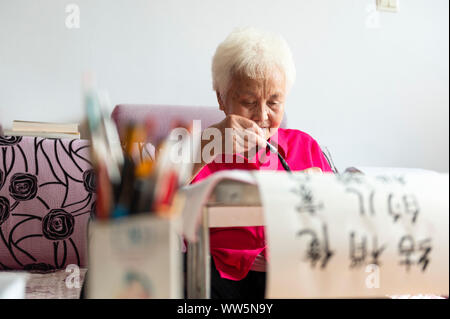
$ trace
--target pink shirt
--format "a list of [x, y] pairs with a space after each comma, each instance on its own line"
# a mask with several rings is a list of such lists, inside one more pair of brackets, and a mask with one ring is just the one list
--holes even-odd
[[[264, 257], [266, 244], [264, 233], [264, 225], [254, 227], [242, 227], [210, 228], [210, 250], [216, 267], [222, 278], [233, 280], [240, 280], [246, 277], [256, 257], [261, 253]], [[293, 171], [303, 170], [312, 167], [320, 167], [324, 173], [332, 171], [317, 142], [308, 134], [298, 130], [280, 128], [270, 140], [272, 144], [278, 145], [278, 150]], [[276, 154], [272, 154], [266, 150], [261, 150], [252, 160], [248, 160], [238, 153], [230, 157], [218, 156], [212, 163], [208, 164], [197, 174], [192, 183], [198, 182], [217, 171], [232, 169], [255, 170], [284, 170]]]

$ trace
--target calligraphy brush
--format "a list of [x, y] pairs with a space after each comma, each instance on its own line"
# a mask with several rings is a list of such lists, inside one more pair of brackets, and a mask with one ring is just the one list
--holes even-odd
[[272, 153], [277, 155], [283, 167], [287, 172], [291, 172], [291, 170], [289, 166], [285, 160], [273, 145], [268, 141], [266, 141], [267, 145], [267, 146]]

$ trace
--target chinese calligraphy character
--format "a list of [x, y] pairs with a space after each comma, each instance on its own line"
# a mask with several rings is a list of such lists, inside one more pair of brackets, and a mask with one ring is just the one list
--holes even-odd
[[320, 260], [322, 261], [320, 268], [325, 269], [329, 261], [334, 254], [334, 252], [330, 250], [329, 245], [329, 241], [328, 237], [327, 226], [323, 224], [323, 243], [322, 245], [315, 231], [308, 229], [303, 230], [298, 233], [298, 237], [301, 237], [307, 235], [311, 236], [311, 241], [309, 242], [308, 249], [306, 255], [306, 260], [310, 260], [313, 269]]
[[395, 223], [403, 214], [411, 215], [412, 224], [416, 222], [420, 209], [416, 197], [412, 194], [406, 194], [402, 196], [396, 196], [392, 192], [388, 197], [388, 210], [389, 214], [393, 217]]
[[[355, 232], [350, 232], [350, 257], [351, 261], [350, 268], [354, 268], [360, 266], [364, 264], [368, 255], [367, 250], [368, 252], [367, 236], [362, 235], [360, 241], [356, 242], [356, 236]], [[377, 236], [373, 236], [373, 241], [372, 250], [370, 254], [372, 258], [370, 264], [380, 265], [379, 258], [382, 253], [386, 247], [386, 245], [379, 247], [378, 246]]]
[[416, 251], [416, 244], [414, 239], [411, 235], [407, 235], [402, 237], [399, 243], [399, 254], [404, 255], [404, 259], [400, 261], [400, 264], [406, 266], [406, 270], [409, 271], [411, 266], [415, 264], [413, 257], [417, 251], [422, 252], [419, 259], [417, 260], [417, 264], [422, 266], [422, 272], [425, 271], [430, 261], [429, 256], [428, 256], [432, 249], [431, 244], [431, 238], [429, 238], [419, 241], [419, 246]]
[[323, 209], [323, 204], [322, 202], [316, 203], [312, 191], [304, 186], [304, 185], [301, 184], [296, 188], [290, 191], [300, 197], [301, 203], [295, 207], [298, 212], [309, 212], [312, 216], [317, 211]]
[[[357, 189], [353, 188], [349, 188], [345, 190], [347, 192], [356, 194], [358, 196], [360, 211], [360, 213], [363, 217], [365, 214], [365, 208], [366, 206], [364, 200], [365, 198], [362, 193]], [[368, 200], [367, 206], [369, 207], [370, 213], [373, 216], [375, 214], [374, 205], [374, 198], [375, 192], [371, 191], [369, 195]]]

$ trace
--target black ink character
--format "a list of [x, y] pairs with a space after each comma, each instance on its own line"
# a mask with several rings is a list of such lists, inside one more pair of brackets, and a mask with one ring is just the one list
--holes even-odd
[[379, 258], [382, 252], [385, 250], [386, 246], [387, 245], [384, 245], [379, 248], [378, 247], [378, 241], [376, 236], [374, 236], [373, 239], [373, 249], [371, 253], [372, 259], [371, 264], [374, 264], [380, 266]]
[[316, 203], [315, 202], [314, 196], [311, 190], [307, 188], [303, 185], [299, 185], [299, 187], [291, 190], [292, 192], [300, 197], [301, 202], [300, 204], [296, 206], [296, 209], [299, 213], [304, 212], [308, 212], [312, 215], [314, 215], [316, 211], [323, 209], [323, 204], [322, 202]]
[[[360, 215], [364, 216], [366, 213], [365, 207], [366, 207], [363, 194], [357, 189], [353, 188], [347, 188], [346, 191], [347, 192], [356, 194], [358, 197], [360, 209]], [[368, 206], [371, 216], [375, 215], [374, 204], [374, 198], [375, 192], [371, 190], [369, 197], [367, 206]]]
[[411, 266], [413, 262], [412, 263], [411, 257], [414, 252], [415, 248], [414, 238], [412, 236], [408, 235], [402, 237], [399, 244], [399, 250], [400, 254], [405, 256], [405, 259], [401, 261], [400, 262], [401, 265], [406, 265], [406, 270], [409, 271]]
[[393, 217], [395, 223], [403, 214], [411, 216], [412, 223], [415, 223], [419, 214], [420, 210], [416, 197], [412, 194], [405, 194], [400, 198], [391, 192], [388, 197], [388, 210], [389, 214]]
[[431, 244], [431, 240], [430, 238], [422, 240], [419, 244], [419, 250], [423, 252], [418, 262], [419, 265], [422, 264], [422, 271], [423, 273], [426, 269], [430, 261], [428, 255], [431, 251], [432, 249]]
[[360, 243], [356, 244], [355, 241], [355, 232], [351, 232], [350, 237], [350, 255], [351, 263], [350, 268], [354, 268], [363, 264], [366, 258], [367, 254], [367, 247], [366, 238], [364, 235]]
[[321, 269], [325, 269], [329, 261], [334, 254], [334, 252], [330, 250], [329, 246], [329, 242], [327, 230], [327, 226], [325, 224], [323, 227], [323, 245], [321, 245], [320, 241], [315, 231], [308, 229], [303, 230], [298, 233], [298, 237], [305, 235], [311, 236], [311, 240], [309, 243], [309, 247], [306, 254], [306, 260], [310, 260], [313, 269], [319, 261], [322, 260], [321, 266], [320, 264]]
[[420, 258], [418, 259], [417, 264], [422, 266], [422, 272], [424, 272], [429, 264], [430, 260], [428, 256], [432, 249], [431, 244], [431, 238], [424, 239], [418, 242], [418, 249], [416, 249], [416, 244], [414, 238], [410, 235], [406, 235], [401, 238], [399, 245], [399, 253], [405, 256], [405, 259], [400, 261], [400, 265], [406, 265], [406, 270], [409, 271], [411, 266], [415, 264], [414, 260], [412, 260], [412, 256], [417, 252], [421, 252]]
[[[355, 232], [350, 232], [350, 257], [351, 261], [350, 268], [354, 268], [360, 266], [364, 264], [368, 255], [368, 251], [367, 236], [362, 235], [360, 241], [356, 242], [356, 236]], [[375, 235], [372, 242], [372, 249], [370, 253], [372, 259], [370, 263], [373, 264], [380, 265], [379, 259], [381, 254], [387, 246], [385, 245], [378, 247], [378, 241]]]

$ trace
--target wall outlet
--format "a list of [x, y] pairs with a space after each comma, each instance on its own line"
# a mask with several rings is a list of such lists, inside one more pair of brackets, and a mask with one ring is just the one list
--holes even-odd
[[398, 12], [399, 4], [399, 0], [377, 0], [376, 2], [377, 6], [377, 10], [382, 11], [394, 12]]

